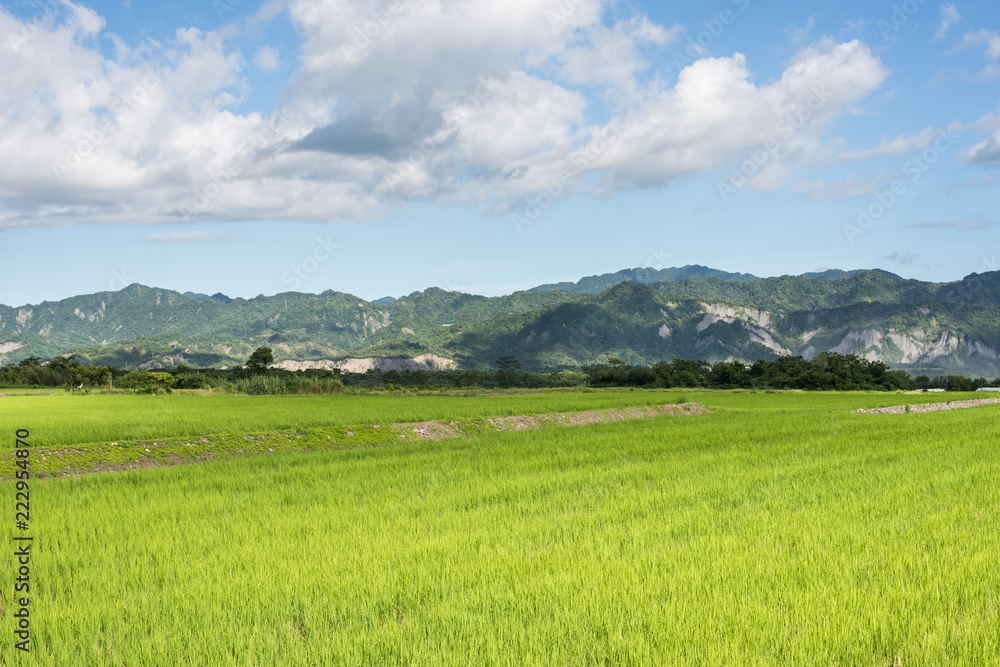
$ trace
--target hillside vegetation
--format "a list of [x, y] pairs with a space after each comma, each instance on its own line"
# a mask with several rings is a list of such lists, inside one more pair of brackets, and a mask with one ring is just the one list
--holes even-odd
[[[575, 284], [545, 286], [500, 297], [478, 296], [432, 288], [378, 304], [332, 290], [318, 294], [288, 293], [244, 299], [190, 295], [135, 284], [118, 292], [106, 292], [16, 308], [0, 306], [0, 364], [75, 352], [82, 361], [119, 367], [154, 366], [232, 367], [241, 364], [257, 346], [273, 348], [276, 361], [430, 357], [468, 369], [489, 369], [497, 357], [515, 354], [527, 370], [555, 371], [599, 363], [611, 355], [638, 366], [672, 359], [753, 361], [797, 354], [809, 359], [823, 352], [853, 354], [917, 374], [938, 375], [997, 376], [1000, 372], [1000, 272], [974, 274], [954, 283], [930, 283], [906, 279], [881, 271], [835, 272], [761, 279], [698, 267], [660, 271], [634, 270], [593, 277], [586, 290]], [[672, 271], [674, 275], [713, 274], [670, 281], [647, 282]], [[608, 284], [599, 294], [588, 293], [591, 286]]]

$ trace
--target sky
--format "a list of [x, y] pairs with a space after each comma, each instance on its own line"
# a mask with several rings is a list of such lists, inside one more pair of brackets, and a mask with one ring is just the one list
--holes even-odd
[[595, 0], [188, 0], [26, 1], [0, 2], [0, 303], [15, 306], [124, 287], [132, 283], [235, 297], [335, 290], [369, 299], [406, 294], [432, 286], [488, 296], [633, 267], [663, 268], [693, 264], [769, 277], [825, 269], [883, 268], [908, 278], [944, 282], [1000, 268], [1000, 2], [719, 0], [709, 4]]

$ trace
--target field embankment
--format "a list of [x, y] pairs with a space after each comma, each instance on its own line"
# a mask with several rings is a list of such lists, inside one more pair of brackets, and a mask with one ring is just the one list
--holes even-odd
[[910, 405], [909, 404], [896, 406], [854, 410], [855, 413], [884, 414], [918, 413], [933, 412], [944, 410], [964, 409], [1000, 403], [1000, 398], [995, 398], [991, 399], [976, 399], [960, 401], [955, 401]]
[[[411, 423], [353, 425], [349, 427], [319, 427], [296, 430], [241, 434], [218, 434], [209, 436], [170, 438], [162, 440], [81, 444], [67, 447], [34, 447], [33, 475], [41, 477], [139, 469], [206, 461], [224, 458], [293, 452], [308, 452], [396, 445], [418, 439], [439, 439], [466, 437], [476, 433], [533, 430], [555, 427], [578, 426], [617, 421], [703, 414], [707, 410], [699, 404], [686, 403], [679, 405], [663, 405], [531, 415], [502, 416], [473, 419], [430, 421]], [[12, 479], [16, 470], [14, 451], [1, 451], [0, 456], [0, 479]]]

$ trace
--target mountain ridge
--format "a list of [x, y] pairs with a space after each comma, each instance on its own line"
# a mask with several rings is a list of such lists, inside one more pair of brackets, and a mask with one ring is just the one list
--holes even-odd
[[[768, 279], [745, 273], [732, 273], [700, 265], [686, 265], [682, 267], [673, 267], [662, 269], [640, 268], [624, 269], [614, 273], [587, 276], [575, 282], [563, 282], [540, 285], [529, 289], [528, 291], [538, 291], [559, 290], [598, 293], [615, 284], [629, 280], [639, 283], [647, 284], [659, 282], [677, 282], [688, 279], [715, 278], [728, 282], [748, 282]], [[900, 276], [881, 269], [859, 269], [847, 271], [836, 269], [829, 269], [818, 272], [806, 273], [797, 276], [829, 281], [852, 276], [867, 271], [872, 271], [900, 279]]]
[[499, 355], [516, 354], [527, 369], [556, 370], [600, 362], [612, 355], [639, 366], [674, 358], [715, 360], [771, 358], [792, 354], [809, 357], [824, 351], [856, 354], [911, 371], [1000, 374], [1000, 272], [974, 274], [947, 284], [905, 279], [882, 270], [861, 270], [842, 277], [828, 271], [824, 277], [798, 276], [727, 280], [716, 275], [646, 283], [623, 279], [597, 294], [566, 290], [528, 290], [498, 297], [464, 294], [433, 287], [379, 303], [329, 289], [319, 294], [293, 292], [228, 300], [134, 284], [116, 292], [101, 292], [16, 308], [0, 306], [0, 364], [16, 363], [30, 356], [45, 358], [73, 352], [85, 361], [120, 366], [231, 366], [241, 364], [257, 346], [271, 346], [278, 362], [362, 358], [414, 358], [428, 355], [471, 368], [488, 368]]

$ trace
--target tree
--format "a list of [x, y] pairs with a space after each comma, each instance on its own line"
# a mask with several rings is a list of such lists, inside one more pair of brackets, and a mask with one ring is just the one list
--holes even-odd
[[260, 347], [253, 352], [247, 361], [246, 366], [249, 371], [253, 373], [263, 373], [267, 368], [274, 361], [272, 348], [267, 347]]
[[499, 369], [498, 376], [498, 383], [500, 387], [505, 388], [510, 387], [513, 382], [515, 371], [520, 369], [521, 365], [515, 355], [505, 355], [497, 358], [496, 363]]
[[75, 360], [76, 356], [74, 353], [66, 356], [57, 356], [52, 358], [48, 363], [48, 368], [53, 371], [58, 372], [62, 372], [68, 370], [72, 370], [70, 366], [77, 366]]
[[112, 379], [111, 369], [107, 366], [102, 365], [98, 366], [89, 365], [78, 369], [76, 376], [76, 380], [82, 385], [86, 383], [91, 391], [97, 385], [101, 385], [110, 386]]
[[139, 388], [139, 393], [170, 393], [171, 387], [176, 384], [176, 378], [169, 373], [163, 372], [152, 372], [148, 374], [146, 383]]

